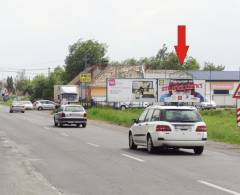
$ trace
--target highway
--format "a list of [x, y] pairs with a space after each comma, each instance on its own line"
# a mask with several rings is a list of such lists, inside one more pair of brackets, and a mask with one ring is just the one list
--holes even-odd
[[144, 148], [132, 152], [128, 148], [127, 128], [117, 126], [95, 121], [89, 121], [88, 126], [84, 128], [69, 127], [59, 128], [54, 127], [52, 117], [48, 111], [28, 111], [24, 114], [20, 113], [16, 113], [10, 114], [7, 107], [0, 106], [0, 195], [7, 195], [121, 195], [173, 195], [177, 194], [192, 195], [222, 195], [226, 194], [240, 195], [240, 147], [231, 145], [208, 142], [206, 149], [202, 156], [195, 156], [191, 150], [185, 150], [175, 151], [171, 150], [158, 152], [154, 154], [148, 154]]

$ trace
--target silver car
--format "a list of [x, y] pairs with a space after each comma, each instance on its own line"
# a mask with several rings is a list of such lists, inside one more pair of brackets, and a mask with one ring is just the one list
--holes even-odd
[[11, 104], [9, 112], [11, 113], [15, 112], [19, 112], [24, 113], [25, 111], [24, 105], [20, 102], [16, 101], [15, 101]]
[[35, 102], [34, 103], [34, 108], [40, 111], [41, 110], [54, 110], [56, 108], [56, 104], [53, 102], [49, 100], [39, 100]]
[[80, 125], [84, 128], [86, 127], [87, 123], [87, 114], [85, 110], [82, 106], [78, 105], [73, 105], [69, 104], [67, 105], [63, 105], [59, 108], [56, 111], [54, 115], [54, 125], [57, 126], [63, 127], [63, 125], [68, 124], [68, 125], [75, 124], [78, 128]]

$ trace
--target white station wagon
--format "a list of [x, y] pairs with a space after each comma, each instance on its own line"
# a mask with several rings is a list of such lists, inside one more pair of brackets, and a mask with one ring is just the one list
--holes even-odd
[[151, 106], [144, 110], [144, 111], [136, 121], [135, 119], [133, 124], [129, 131], [129, 145], [130, 149], [137, 149], [137, 146], [146, 146], [149, 153], [152, 153], [157, 147], [168, 148], [180, 148], [193, 149], [195, 154], [199, 155], [203, 152], [205, 143], [207, 139], [207, 128], [200, 115], [195, 107], [183, 106]]

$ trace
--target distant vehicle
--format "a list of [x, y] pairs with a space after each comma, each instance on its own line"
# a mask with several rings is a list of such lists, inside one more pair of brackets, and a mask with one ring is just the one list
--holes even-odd
[[211, 103], [210, 101], [202, 102], [201, 101], [200, 108], [205, 109], [216, 109], [217, 105], [216, 104], [212, 99]]
[[79, 102], [79, 86], [77, 85], [55, 85], [54, 88], [54, 101], [60, 103], [58, 104], [63, 104]]
[[23, 103], [25, 110], [33, 110], [33, 105], [31, 101], [20, 101], [22, 105]]
[[54, 110], [56, 108], [56, 104], [53, 102], [49, 100], [39, 100], [33, 103], [34, 107], [34, 108], [40, 111], [41, 110]]
[[151, 104], [148, 102], [115, 102], [114, 104], [114, 108], [120, 109], [123, 110], [130, 108], [145, 108], [149, 106]]
[[205, 143], [207, 139], [207, 128], [200, 115], [195, 107], [183, 106], [151, 106], [144, 110], [144, 112], [140, 115], [139, 119], [134, 120], [134, 124], [132, 126], [129, 131], [129, 145], [130, 149], [137, 149], [138, 146], [146, 146], [149, 153], [152, 153], [157, 147], [168, 148], [180, 148], [193, 149], [195, 154], [199, 155], [203, 152]]
[[59, 126], [61, 127], [66, 124], [74, 124], [78, 127], [81, 125], [85, 128], [87, 124], [87, 114], [85, 110], [82, 106], [78, 105], [74, 105], [68, 104], [70, 105], [63, 105], [59, 108], [57, 110], [55, 114], [54, 115], [54, 124], [55, 126]]
[[11, 104], [10, 109], [9, 113], [10, 112], [11, 113], [15, 112], [19, 112], [24, 113], [25, 111], [24, 105], [20, 102], [16, 101], [15, 101]]

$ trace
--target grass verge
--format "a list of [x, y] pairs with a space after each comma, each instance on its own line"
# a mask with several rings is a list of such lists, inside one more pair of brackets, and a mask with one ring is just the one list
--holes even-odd
[[0, 105], [10, 106], [12, 104], [12, 100], [4, 101], [0, 100]]
[[[236, 125], [236, 114], [234, 109], [227, 109], [223, 110], [209, 110], [201, 111], [201, 114], [208, 127], [208, 138], [215, 141], [223, 142], [233, 144], [240, 144], [240, 129]], [[132, 123], [132, 119], [138, 118], [140, 114], [143, 110], [141, 109], [132, 109], [122, 111], [104, 107], [102, 108], [92, 108], [88, 109], [88, 115], [89, 119], [106, 121], [111, 123], [127, 127], [130, 127]]]

